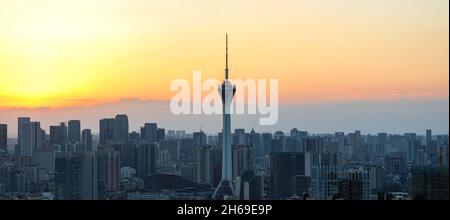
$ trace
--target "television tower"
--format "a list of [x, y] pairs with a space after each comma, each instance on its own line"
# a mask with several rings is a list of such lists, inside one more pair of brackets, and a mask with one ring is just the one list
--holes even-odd
[[233, 197], [234, 193], [233, 185], [232, 180], [232, 165], [231, 132], [231, 128], [230, 107], [233, 97], [236, 91], [236, 87], [228, 80], [229, 75], [228, 62], [228, 36], [226, 33], [226, 58], [225, 79], [221, 85], [219, 85], [218, 90], [221, 96], [222, 101], [223, 117], [222, 144], [222, 177], [221, 181], [214, 192], [213, 199], [225, 199]]

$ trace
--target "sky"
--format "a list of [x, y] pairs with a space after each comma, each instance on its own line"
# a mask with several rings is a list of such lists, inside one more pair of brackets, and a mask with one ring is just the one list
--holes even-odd
[[86, 106], [128, 98], [168, 100], [175, 94], [169, 90], [170, 81], [180, 78], [191, 80], [193, 70], [200, 70], [205, 78], [222, 79], [224, 66], [224, 34], [230, 33], [230, 78], [253, 79], [279, 79], [279, 98], [281, 103], [316, 103], [359, 100], [383, 101], [401, 99], [448, 99], [448, 53], [449, 21], [448, 0], [344, 0], [340, 1], [324, 0], [241, 1], [173, 0], [168, 1], [124, 0], [71, 1], [51, 0], [0, 0], [0, 108], [20, 108]]
[[[423, 126], [448, 134], [449, 62], [449, 2], [445, 0], [269, 0], [219, 0], [215, 1], [201, 0], [95, 0], [66, 1], [62, 0], [0, 0], [0, 122], [14, 123], [19, 113], [33, 116], [46, 125], [69, 119], [67, 112], [72, 112], [72, 118], [92, 119], [93, 126], [100, 117], [114, 117], [113, 113], [94, 117], [72, 109], [92, 109], [91, 113], [100, 106], [107, 105], [118, 113], [138, 114], [133, 120], [156, 120], [145, 113], [156, 111], [150, 105], [136, 105], [136, 109], [126, 108], [122, 105], [113, 105], [124, 100], [159, 101], [166, 103], [176, 94], [169, 89], [172, 81], [178, 79], [192, 80], [192, 71], [201, 70], [203, 79], [223, 79], [225, 64], [225, 33], [229, 33], [230, 75], [231, 79], [278, 79], [279, 104], [286, 110], [280, 110], [280, 123], [272, 128], [286, 130], [293, 126], [302, 127], [303, 119], [310, 122], [306, 124], [316, 132], [327, 132], [331, 129], [355, 130], [365, 122], [365, 131], [379, 131], [384, 124], [388, 131], [412, 130], [421, 131]], [[360, 103], [359, 107], [340, 108], [338, 104]], [[321, 121], [317, 111], [330, 118], [327, 122]], [[351, 119], [353, 115], [365, 115], [369, 118]], [[295, 117], [298, 124], [288, 125]], [[389, 123], [376, 124], [387, 118]], [[309, 115], [297, 116], [296, 111]], [[333, 121], [340, 117], [345, 121]]]

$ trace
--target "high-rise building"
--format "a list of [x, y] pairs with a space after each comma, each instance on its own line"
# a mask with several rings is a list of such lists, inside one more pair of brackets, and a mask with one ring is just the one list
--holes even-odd
[[19, 117], [18, 120], [18, 145], [20, 149], [21, 143], [22, 125], [26, 123], [29, 123], [30, 122], [30, 118], [28, 117]]
[[234, 180], [236, 176], [241, 175], [244, 171], [251, 170], [255, 170], [256, 168], [256, 157], [254, 148], [250, 145], [233, 145], [232, 148], [232, 164], [233, 178]]
[[432, 137], [432, 130], [431, 129], [427, 129], [426, 132], [426, 143], [428, 143], [433, 140]]
[[21, 143], [20, 148], [21, 156], [32, 157], [33, 155], [33, 151], [40, 149], [42, 141], [42, 131], [40, 127], [40, 122], [28, 122], [30, 123], [25, 123], [21, 124]]
[[158, 128], [157, 135], [157, 140], [160, 141], [165, 140], [165, 129], [163, 128]]
[[449, 200], [449, 184], [448, 167], [440, 167], [424, 166], [422, 167], [412, 167], [411, 172], [411, 192], [414, 199], [437, 200]]
[[120, 144], [119, 151], [120, 152], [121, 168], [124, 167], [136, 168], [136, 158], [137, 154], [136, 149], [136, 144], [132, 143], [129, 143], [125, 144]]
[[245, 129], [239, 128], [240, 129], [235, 129], [235, 131], [233, 135], [233, 140], [232, 144], [239, 144], [243, 145], [247, 143]]
[[112, 118], [104, 118], [106, 119], [101, 119], [99, 122], [99, 144], [102, 145], [109, 145], [113, 143], [114, 124], [114, 119]]
[[50, 126], [50, 143], [53, 145], [57, 145], [64, 146], [66, 143], [67, 145], [68, 135], [67, 128], [65, 124], [66, 123], [61, 122], [60, 125], [56, 126]]
[[260, 133], [256, 133], [254, 129], [252, 129], [250, 133], [250, 143], [248, 144], [252, 145], [255, 150], [257, 156], [263, 156], [263, 150], [261, 144], [261, 138]]
[[206, 145], [202, 145], [199, 150], [199, 158], [197, 164], [197, 173], [196, 180], [198, 183], [202, 183], [210, 185], [216, 187], [220, 181], [221, 171], [221, 164], [222, 150], [216, 146]]
[[80, 133], [81, 135], [81, 125], [80, 120], [69, 120], [68, 123], [68, 141], [71, 142], [80, 142], [81, 138]]
[[148, 143], [153, 143], [157, 141], [158, 141], [158, 130], [157, 123], [145, 123], [143, 128], [142, 126], [141, 129], [141, 139]]
[[119, 190], [120, 188], [120, 155], [118, 151], [109, 150], [108, 152], [107, 150], [108, 162], [108, 172], [107, 191], [111, 192], [115, 192]]
[[266, 155], [270, 153], [272, 149], [271, 145], [272, 141], [272, 134], [270, 133], [262, 133], [261, 138], [261, 142], [263, 154]]
[[139, 142], [140, 138], [140, 133], [139, 133], [135, 131], [131, 131], [133, 132], [129, 133], [129, 142], [136, 144]]
[[305, 154], [297, 152], [275, 152], [270, 154], [269, 177], [269, 194], [271, 198], [276, 199], [285, 199], [296, 194], [296, 176], [305, 176]]
[[262, 176], [259, 176], [255, 175], [255, 171], [253, 170], [248, 170], [239, 175], [236, 179], [236, 197], [240, 199], [241, 200], [261, 200], [263, 196], [263, 180]]
[[228, 79], [228, 35], [226, 38], [226, 58], [225, 79], [218, 89], [222, 99], [223, 113], [223, 121], [222, 156], [222, 179], [218, 186], [214, 192], [213, 197], [215, 199], [225, 199], [230, 196], [234, 196], [234, 191], [232, 181], [233, 176], [232, 171], [232, 166], [231, 131], [231, 127], [230, 106], [234, 95], [236, 91], [236, 87]]
[[87, 150], [88, 152], [93, 150], [92, 147], [92, 138], [91, 129], [83, 129], [82, 134], [82, 143], [86, 152]]
[[128, 116], [124, 114], [120, 114], [115, 117], [113, 125], [113, 139], [115, 143], [125, 143], [128, 141], [129, 127]]
[[56, 156], [55, 163], [55, 196], [57, 200], [78, 200], [82, 199], [82, 185], [83, 187], [82, 174], [83, 160], [84, 156], [83, 153], [74, 153], [58, 152]]
[[385, 168], [388, 175], [403, 175], [407, 174], [406, 171], [406, 161], [402, 154], [398, 153], [391, 153], [387, 155], [385, 159]]
[[0, 151], [2, 150], [7, 151], [7, 125], [5, 124], [0, 124]]
[[82, 199], [85, 200], [97, 200], [98, 198], [98, 168], [97, 157], [95, 152], [86, 152], [83, 159], [82, 166]]
[[370, 200], [370, 189], [369, 174], [367, 171], [360, 169], [357, 170], [345, 170], [341, 172], [339, 179], [339, 193], [341, 197], [345, 200]]
[[[195, 155], [194, 160], [198, 162], [198, 164], [200, 160], [200, 156], [203, 145], [204, 147], [207, 143], [206, 134], [202, 131], [198, 131], [200, 132], [193, 132], [193, 146]], [[198, 166], [197, 164], [195, 174], [196, 177], [195, 178], [197, 182], [200, 182], [200, 178], [201, 166]]]
[[153, 143], [151, 144], [142, 144], [138, 145], [137, 150], [137, 160], [136, 173], [138, 177], [143, 178], [144, 178], [151, 174], [156, 174], [158, 151], [158, 145], [157, 143]]

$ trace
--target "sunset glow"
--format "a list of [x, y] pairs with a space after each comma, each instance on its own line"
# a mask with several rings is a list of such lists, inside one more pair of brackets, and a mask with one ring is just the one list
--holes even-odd
[[0, 108], [83, 106], [129, 98], [168, 100], [174, 94], [169, 89], [170, 81], [179, 78], [191, 79], [193, 70], [201, 70], [204, 76], [221, 80], [224, 67], [224, 36], [227, 31], [230, 35], [230, 71], [233, 78], [275, 78], [279, 80], [279, 95], [281, 103], [302, 103], [353, 100], [448, 99], [448, 70], [449, 6], [447, 0], [407, 0], [385, 1], [366, 0], [322, 1], [213, 1], [201, 0], [195, 1], [97, 0], [66, 1], [56, 0], [0, 0]]

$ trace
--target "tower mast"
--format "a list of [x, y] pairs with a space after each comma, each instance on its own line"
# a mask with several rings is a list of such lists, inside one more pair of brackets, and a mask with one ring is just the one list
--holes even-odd
[[228, 80], [228, 70], [229, 72], [228, 65], [228, 34], [226, 34], [226, 63], [225, 76], [225, 80]]

